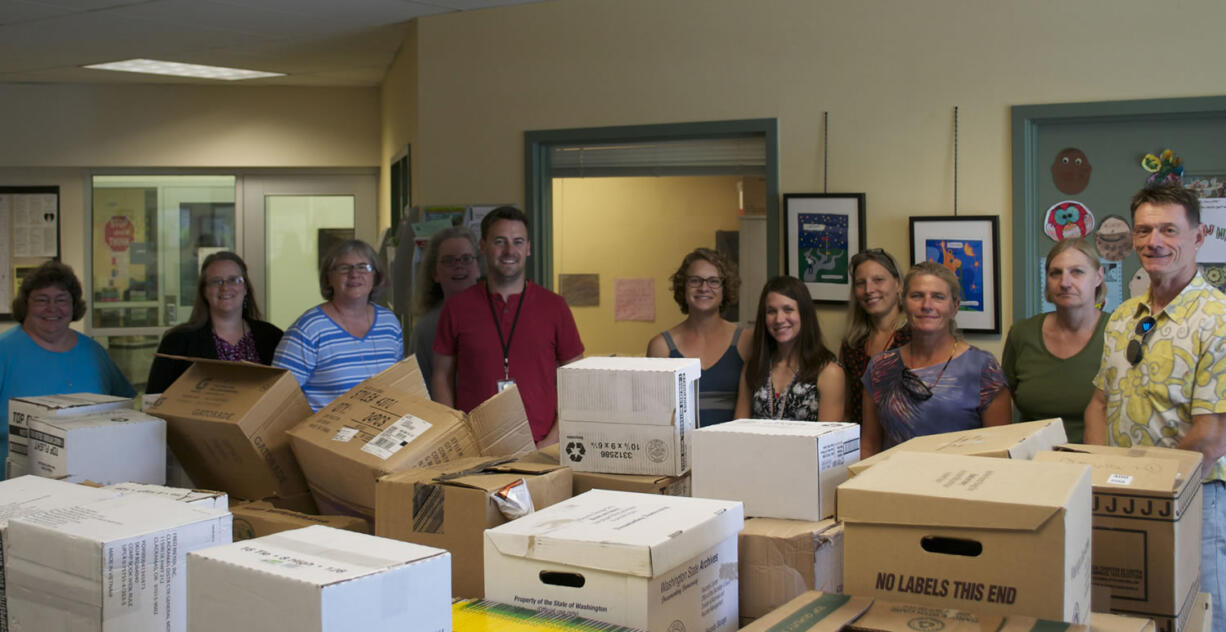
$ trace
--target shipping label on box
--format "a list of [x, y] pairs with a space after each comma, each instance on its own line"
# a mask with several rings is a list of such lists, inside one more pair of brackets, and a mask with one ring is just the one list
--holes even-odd
[[[844, 588], [848, 593], [993, 614], [1019, 615], [1078, 623], [1084, 622], [1090, 610], [1090, 570], [1091, 496], [1089, 467], [1081, 465], [924, 453], [902, 452], [847, 481], [839, 489], [840, 518], [844, 521]], [[1019, 551], [1042, 551], [1043, 555], [1019, 555]]]
[[30, 473], [28, 453], [28, 430], [30, 421], [35, 419], [90, 414], [123, 409], [132, 407], [132, 399], [107, 395], [88, 393], [12, 398], [9, 402], [9, 458], [6, 464], [7, 478], [13, 478]]
[[740, 615], [742, 620], [760, 618], [803, 593], [814, 591], [843, 593], [843, 526], [832, 520], [815, 522], [766, 518], [746, 519], [745, 527], [738, 536], [740, 600]]
[[156, 484], [165, 483], [166, 421], [134, 410], [117, 410], [109, 412], [67, 417], [34, 418], [29, 425], [30, 469], [33, 474], [44, 477], [65, 479], [74, 482], [89, 480], [103, 485], [129, 481]]
[[1051, 450], [1054, 446], [1066, 443], [1068, 439], [1061, 419], [1056, 418], [1044, 420], [1010, 424], [916, 437], [894, 447], [853, 464], [849, 468], [849, 476], [853, 477], [865, 470], [899, 452], [921, 452], [1029, 460], [1040, 451]]

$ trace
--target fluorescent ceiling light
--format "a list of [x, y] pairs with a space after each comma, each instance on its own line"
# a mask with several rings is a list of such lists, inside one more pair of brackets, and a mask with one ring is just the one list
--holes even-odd
[[284, 76], [284, 73], [267, 72], [223, 67], [144, 59], [132, 59], [84, 66], [86, 68], [141, 73], [222, 80], [237, 80]]

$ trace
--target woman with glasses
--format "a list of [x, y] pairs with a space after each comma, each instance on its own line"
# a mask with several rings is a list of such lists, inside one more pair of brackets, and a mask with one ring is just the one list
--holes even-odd
[[1022, 419], [1029, 420], [1061, 417], [1070, 442], [1082, 443], [1084, 433], [1084, 412], [1094, 392], [1092, 381], [1099, 368], [1104, 342], [1104, 333], [1108, 318], [1098, 307], [1105, 297], [1104, 273], [1096, 247], [1087, 240], [1079, 238], [1060, 241], [1049, 252], [1046, 258], [1045, 299], [1055, 305], [1055, 312], [1040, 314], [1014, 324], [1007, 336], [1002, 358], [1003, 371]]
[[740, 283], [736, 265], [721, 253], [707, 248], [697, 248], [686, 256], [671, 278], [674, 298], [686, 319], [672, 328], [657, 335], [650, 340], [647, 350], [647, 357], [682, 357], [699, 358], [702, 366], [700, 385], [699, 424], [705, 427], [732, 420], [737, 402], [737, 391], [744, 361], [749, 351], [749, 338], [741, 335], [743, 327], [722, 318], [721, 312], [728, 306], [737, 302]]
[[317, 411], [364, 380], [395, 364], [404, 356], [404, 344], [399, 320], [390, 310], [374, 303], [385, 286], [384, 269], [372, 247], [361, 240], [345, 240], [332, 247], [321, 261], [319, 275], [320, 292], [325, 302], [308, 310], [289, 327], [276, 350], [272, 366], [288, 369], [295, 376], [313, 410]]
[[431, 237], [421, 264], [415, 313], [417, 319], [410, 336], [408, 350], [415, 355], [429, 390], [433, 371], [433, 345], [441, 308], [446, 298], [474, 285], [480, 276], [475, 239], [471, 230], [463, 226], [455, 226], [440, 231]]
[[[197, 284], [196, 298], [188, 322], [168, 330], [159, 344], [157, 353], [171, 355], [270, 364], [283, 332], [275, 325], [262, 321], [244, 261], [234, 252], [223, 251], [210, 254], [203, 262]], [[146, 393], [162, 393], [189, 368], [191, 362], [155, 357], [147, 378]]]
[[845, 375], [831, 351], [824, 345], [812, 300], [805, 284], [794, 277], [781, 276], [770, 279], [763, 287], [757, 312], [751, 348], [739, 386], [736, 411], [736, 418], [779, 419], [799, 421], [842, 421], [844, 417]]
[[864, 388], [861, 457], [867, 457], [914, 437], [1009, 423], [1012, 415], [1009, 393], [1000, 366], [991, 354], [970, 345], [958, 337], [955, 322], [962, 296], [959, 280], [949, 268], [934, 262], [922, 262], [912, 267], [903, 279], [903, 306], [912, 334], [910, 343], [872, 357], [862, 378]]
[[846, 373], [847, 393], [847, 421], [858, 423], [862, 421], [862, 402], [863, 388], [861, 380], [870, 358], [884, 351], [897, 348], [911, 341], [911, 332], [901, 306], [901, 277], [894, 258], [884, 250], [877, 248], [858, 253], [851, 258], [852, 292], [848, 313], [848, 328], [841, 345], [839, 359]]

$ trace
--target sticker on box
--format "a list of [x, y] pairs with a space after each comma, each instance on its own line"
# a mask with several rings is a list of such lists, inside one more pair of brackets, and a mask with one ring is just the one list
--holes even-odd
[[339, 442], [347, 442], [353, 439], [357, 435], [358, 431], [357, 429], [348, 427], [342, 427], [331, 440]]
[[415, 416], [406, 414], [383, 431], [363, 447], [362, 451], [372, 454], [384, 460], [389, 458], [409, 443], [426, 432], [432, 425], [428, 422]]
[[1131, 485], [1133, 480], [1132, 476], [1116, 473], [1118, 474], [1111, 474], [1108, 478], [1108, 484], [1115, 485]]

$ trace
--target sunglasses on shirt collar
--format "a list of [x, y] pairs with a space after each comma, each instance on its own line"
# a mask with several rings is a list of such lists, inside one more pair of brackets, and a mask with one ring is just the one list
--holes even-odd
[[1144, 344], [1149, 334], [1153, 331], [1156, 321], [1153, 316], [1148, 316], [1137, 322], [1134, 332], [1137, 337], [1130, 341], [1126, 349], [1126, 358], [1131, 365], [1135, 366], [1140, 363], [1144, 356]]

